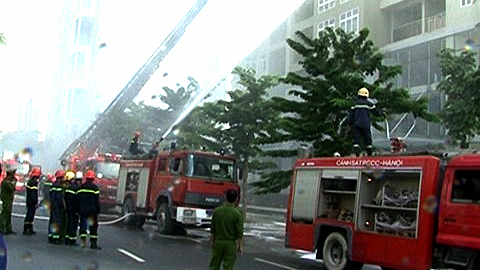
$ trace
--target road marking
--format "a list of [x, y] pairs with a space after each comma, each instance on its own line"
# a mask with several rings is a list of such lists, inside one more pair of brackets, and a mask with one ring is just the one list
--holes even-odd
[[287, 266], [273, 262], [259, 258], [254, 258], [255, 261], [257, 261], [267, 264], [279, 267], [284, 269], [291, 270], [298, 270], [298, 269]]
[[147, 262], [143, 259], [123, 249], [119, 248], [117, 248], [117, 251], [124, 254], [125, 255], [130, 257], [138, 262], [143, 263]]

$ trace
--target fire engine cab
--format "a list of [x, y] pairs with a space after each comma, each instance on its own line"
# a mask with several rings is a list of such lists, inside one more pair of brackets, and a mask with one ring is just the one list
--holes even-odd
[[316, 252], [318, 259], [322, 259], [327, 270], [361, 269], [364, 263], [378, 265], [385, 269], [414, 269], [423, 270], [439, 267], [448, 267], [456, 269], [479, 269], [480, 249], [480, 154], [457, 155], [449, 160], [432, 155], [406, 156], [386, 156], [355, 158], [347, 157], [300, 159], [294, 166], [288, 207], [285, 244], [290, 248]]

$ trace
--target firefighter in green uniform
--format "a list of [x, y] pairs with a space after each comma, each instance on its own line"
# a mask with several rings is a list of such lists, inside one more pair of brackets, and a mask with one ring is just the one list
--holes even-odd
[[0, 217], [0, 233], [4, 235], [11, 234], [17, 234], [12, 231], [11, 216], [13, 203], [17, 180], [15, 176], [16, 168], [12, 167], [8, 167], [6, 171], [6, 176], [3, 180], [1, 184], [0, 198], [2, 202], [2, 211]]
[[236, 251], [243, 253], [243, 214], [235, 207], [238, 197], [238, 191], [234, 189], [231, 189], [226, 191], [226, 200], [225, 204], [216, 208], [213, 213], [211, 227], [211, 244], [213, 252], [209, 267], [210, 270], [219, 270], [223, 260], [223, 270], [229, 270], [233, 269], [236, 259]]

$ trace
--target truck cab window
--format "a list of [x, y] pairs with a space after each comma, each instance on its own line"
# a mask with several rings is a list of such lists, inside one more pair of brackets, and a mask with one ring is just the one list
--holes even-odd
[[176, 158], [172, 160], [171, 165], [172, 163], [171, 171], [174, 173], [178, 174], [182, 172], [183, 172], [184, 167], [184, 163], [182, 159], [180, 158]]
[[167, 160], [165, 159], [160, 159], [159, 162], [157, 170], [157, 173], [164, 173], [166, 170], [167, 164]]
[[457, 171], [455, 174], [454, 180], [452, 183], [452, 190], [451, 201], [455, 203], [477, 203], [480, 199], [480, 194], [479, 196], [480, 188], [480, 171]]

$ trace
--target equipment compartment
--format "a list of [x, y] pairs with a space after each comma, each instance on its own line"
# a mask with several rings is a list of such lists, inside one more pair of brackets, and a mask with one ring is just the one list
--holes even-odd
[[359, 204], [357, 226], [357, 230], [369, 231], [386, 234], [416, 238], [417, 232], [418, 205], [421, 174], [421, 170], [378, 170], [374, 171], [365, 171], [361, 172], [359, 192]]
[[358, 170], [324, 170], [322, 174], [320, 189], [321, 194], [319, 202], [318, 215], [321, 218], [339, 220], [347, 222], [354, 222], [354, 212], [358, 178], [359, 172]]

